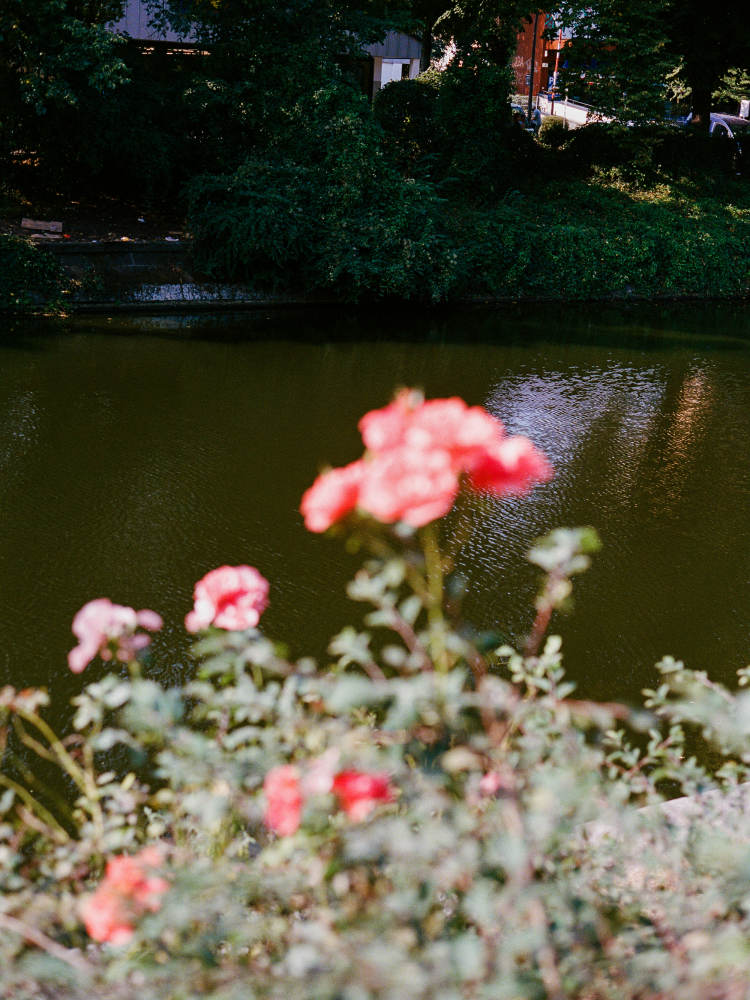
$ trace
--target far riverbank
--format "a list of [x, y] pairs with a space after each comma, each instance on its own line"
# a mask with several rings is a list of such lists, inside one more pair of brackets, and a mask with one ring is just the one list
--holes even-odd
[[[250, 246], [232, 260], [220, 251], [223, 240], [229, 238], [220, 228], [200, 227], [194, 239], [184, 234], [144, 240], [130, 238], [91, 240], [61, 238], [32, 242], [13, 233], [3, 234], [0, 248], [0, 310], [77, 312], [156, 311], [160, 312], [385, 301], [428, 305], [526, 302], [674, 302], [750, 298], [750, 194], [744, 181], [726, 181], [710, 195], [686, 182], [645, 189], [602, 178], [574, 182], [550, 181], [532, 193], [510, 192], [502, 203], [487, 212], [467, 208], [448, 211], [434, 235], [435, 252], [428, 262], [434, 273], [428, 282], [423, 260], [416, 254], [411, 264], [403, 264], [400, 292], [377, 294], [364, 282], [361, 285], [341, 284], [332, 271], [325, 280], [314, 276], [312, 259], [298, 259], [271, 281], [262, 268], [250, 265], [255, 258]], [[356, 250], [364, 260], [375, 248]], [[404, 237], [404, 260], [408, 257], [408, 238]], [[415, 270], [411, 280], [403, 267]]]

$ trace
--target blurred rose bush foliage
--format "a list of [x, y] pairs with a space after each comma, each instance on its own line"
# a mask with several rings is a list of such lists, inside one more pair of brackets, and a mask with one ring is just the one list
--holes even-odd
[[[495, 418], [456, 399], [431, 401], [407, 390], [360, 422], [366, 455], [347, 469], [324, 472], [302, 499], [309, 529], [343, 534], [367, 556], [348, 593], [367, 608], [362, 629], [348, 626], [330, 642], [330, 662], [290, 661], [257, 626], [268, 599], [268, 584], [253, 567], [220, 567], [198, 583], [186, 627], [197, 632], [195, 676], [181, 688], [164, 689], [144, 674], [139, 658], [159, 615], [95, 601], [76, 617], [75, 671], [98, 655], [120, 671], [98, 676], [75, 699], [74, 733], [60, 740], [44, 720], [45, 691], [0, 691], [3, 766], [0, 775], [0, 988], [4, 997], [260, 1000], [678, 1000], [745, 997], [750, 987], [750, 837], [740, 811], [725, 808], [748, 778], [750, 701], [667, 659], [660, 664], [661, 682], [639, 709], [576, 700], [563, 672], [560, 639], [545, 634], [552, 614], [570, 600], [572, 576], [585, 569], [598, 541], [590, 529], [553, 531], [528, 556], [544, 573], [527, 639], [519, 651], [477, 634], [461, 617], [461, 584], [445, 526], [454, 502], [473, 504], [481, 517], [481, 494], [527, 489], [552, 475], [546, 459], [525, 439], [509, 437]], [[658, 805], [665, 786], [695, 798], [692, 820], [685, 826]], [[687, 750], [697, 735], [725, 761], [708, 771]]]

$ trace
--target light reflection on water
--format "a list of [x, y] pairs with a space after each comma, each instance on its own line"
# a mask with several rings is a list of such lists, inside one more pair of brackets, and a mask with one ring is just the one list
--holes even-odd
[[385, 404], [398, 385], [421, 385], [429, 397], [456, 395], [488, 407], [512, 433], [526, 434], [552, 458], [557, 477], [527, 496], [491, 500], [472, 522], [461, 563], [472, 580], [467, 608], [480, 627], [497, 627], [517, 641], [529, 624], [536, 577], [521, 557], [534, 539], [554, 527], [593, 524], [605, 547], [578, 586], [576, 615], [554, 623], [564, 636], [567, 666], [587, 695], [633, 699], [653, 678], [652, 662], [669, 652], [725, 680], [750, 659], [750, 532], [750, 322], [746, 310], [605, 314], [548, 310], [544, 313], [294, 312], [227, 317], [76, 320], [53, 326], [14, 322], [0, 348], [0, 683], [51, 684], [68, 694], [78, 683], [64, 667], [73, 614], [85, 601], [98, 596], [162, 612], [167, 626], [156, 644], [164, 679], [177, 679], [189, 669], [182, 623], [196, 578], [220, 563], [252, 563], [272, 581], [272, 604], [263, 622], [268, 632], [289, 642], [294, 653], [322, 653], [328, 636], [352, 617], [342, 590], [354, 564], [337, 542], [305, 533], [298, 511], [299, 498], [323, 463], [345, 464], [362, 453], [356, 422], [368, 409]]

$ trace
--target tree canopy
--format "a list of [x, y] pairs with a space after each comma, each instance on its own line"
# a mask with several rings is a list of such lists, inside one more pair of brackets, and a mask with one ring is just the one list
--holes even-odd
[[[281, 75], [314, 78], [319, 70], [393, 30], [409, 30], [422, 38], [426, 68], [436, 35], [456, 43], [460, 59], [502, 66], [512, 53], [517, 32], [539, 8], [530, 0], [285, 0], [284, 4], [260, 0], [145, 0], [154, 22], [220, 47], [242, 61], [236, 75], [264, 74], [279, 87]], [[580, 79], [584, 90], [602, 113], [635, 118], [657, 115], [667, 91], [690, 95], [696, 124], [707, 126], [712, 94], [737, 94], [747, 86], [750, 67], [750, 27], [745, 0], [719, 0], [709, 7], [699, 0], [553, 0], [542, 7], [554, 23], [573, 27], [576, 36], [569, 57], [569, 75]], [[6, 102], [16, 97], [42, 111], [52, 103], [74, 103], [82, 86], [105, 90], [127, 79], [116, 41], [103, 27], [123, 14], [124, 0], [4, 0], [0, 14], [0, 65]]]
[[192, 32], [201, 41], [224, 44], [250, 43], [260, 50], [270, 47], [278, 51], [311, 45], [322, 53], [335, 57], [358, 49], [360, 45], [382, 39], [388, 31], [408, 28], [411, 0], [287, 0], [283, 3], [270, 3], [266, 0], [146, 0], [155, 23], [185, 34]]
[[626, 5], [617, 0], [598, 0], [594, 3], [583, 3], [578, 0], [561, 0], [552, 7], [553, 16], [559, 24], [573, 29], [574, 37], [568, 56], [568, 77], [579, 80], [595, 107], [603, 113], [621, 118], [658, 117], [663, 109], [663, 101], [669, 92], [690, 96], [694, 125], [708, 129], [713, 95], [743, 82], [742, 72], [750, 69], [750, 21], [747, 17], [747, 4], [741, 0], [720, 0], [709, 6], [699, 0], [632, 0]]
[[661, 17], [668, 40], [668, 50], [679, 66], [679, 73], [690, 91], [695, 124], [708, 128], [712, 94], [720, 88], [723, 78], [732, 70], [750, 70], [750, 21], [747, 4], [744, 0], [719, 0], [709, 5], [701, 0], [680, 0], [670, 5], [662, 3]]
[[4, 0], [0, 12], [0, 92], [4, 106], [20, 100], [42, 113], [52, 104], [74, 104], [82, 88], [111, 89], [126, 78], [124, 65], [118, 54], [119, 39], [106, 30], [103, 24], [122, 14], [123, 0], [34, 0]]
[[[4, 0], [0, 4], [0, 164], [7, 170], [52, 178], [62, 191], [64, 172], [73, 186], [100, 182], [111, 192], [138, 190], [172, 199], [197, 173], [233, 173], [251, 156], [282, 155], [311, 95], [352, 89], [346, 74], [365, 46], [393, 31], [408, 31], [422, 39], [426, 57], [434, 39], [455, 47], [455, 57], [432, 94], [412, 88], [416, 103], [439, 109], [426, 127], [433, 145], [418, 169], [449, 177], [456, 188], [490, 200], [503, 187], [509, 156], [503, 130], [509, 123], [510, 65], [519, 32], [541, 9], [531, 0], [245, 0], [144, 0], [154, 24], [192, 37], [211, 54], [203, 59], [145, 58], [106, 28], [123, 13], [123, 0]], [[741, 97], [750, 80], [750, 31], [741, 0], [718, 0], [709, 17], [693, 0], [569, 0], [552, 0], [542, 6], [552, 23], [574, 27], [575, 43], [568, 54], [569, 71], [602, 114], [627, 121], [660, 117], [669, 89], [691, 93], [697, 121], [707, 124], [712, 91]], [[371, 114], [363, 97], [361, 114], [333, 97], [319, 102], [321, 110], [336, 108], [336, 119], [324, 125], [330, 135]], [[18, 157], [18, 151], [33, 151], [34, 157]]]

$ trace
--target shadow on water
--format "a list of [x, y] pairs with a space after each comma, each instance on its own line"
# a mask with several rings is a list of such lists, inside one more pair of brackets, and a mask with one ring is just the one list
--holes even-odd
[[745, 303], [711, 302], [699, 304], [666, 303], [661, 305], [618, 304], [604, 303], [573, 306], [569, 304], [451, 305], [427, 306], [422, 305], [328, 306], [257, 308], [242, 312], [214, 312], [167, 314], [100, 314], [52, 319], [43, 317], [7, 318], [0, 334], [1, 346], [37, 350], [39, 338], [72, 332], [104, 333], [232, 343], [253, 340], [288, 340], [315, 344], [351, 342], [494, 343], [498, 341], [533, 344], [551, 337], [557, 342], [619, 346], [662, 347], [689, 342], [709, 348], [733, 346], [744, 349], [750, 341], [750, 313]]
[[356, 423], [365, 411], [385, 404], [398, 385], [419, 385], [430, 397], [458, 395], [495, 413], [512, 433], [527, 434], [552, 458], [556, 479], [525, 496], [490, 500], [481, 518], [471, 517], [463, 565], [471, 579], [468, 609], [479, 627], [498, 628], [519, 642], [529, 625], [536, 580], [522, 556], [536, 537], [560, 525], [593, 524], [605, 543], [590, 573], [578, 583], [576, 614], [554, 624], [564, 638], [568, 670], [587, 696], [633, 700], [654, 680], [653, 662], [669, 652], [725, 681], [750, 658], [750, 310], [743, 306], [710, 303], [688, 307], [532, 306], [501, 307], [260, 309], [240, 314], [91, 316], [54, 320], [3, 320], [0, 353], [0, 683], [49, 685], [67, 697], [82, 683], [65, 668], [72, 616], [84, 602], [98, 596], [160, 611], [167, 624], [154, 645], [156, 671], [169, 683], [190, 670], [183, 623], [195, 580], [217, 565], [250, 562], [272, 581], [272, 602], [263, 622], [268, 634], [288, 641], [294, 654], [324, 655], [327, 637], [353, 617], [343, 589], [356, 564], [335, 541], [305, 532], [298, 510], [300, 497], [323, 464], [343, 465], [362, 453]]

